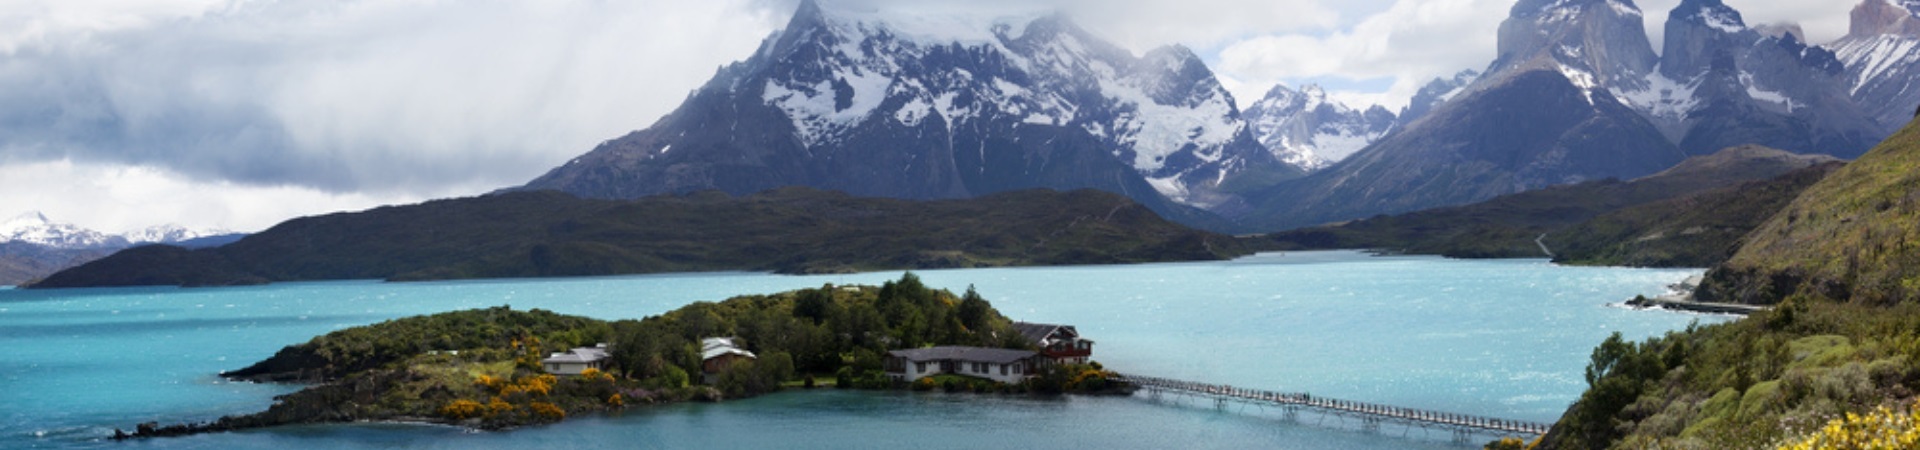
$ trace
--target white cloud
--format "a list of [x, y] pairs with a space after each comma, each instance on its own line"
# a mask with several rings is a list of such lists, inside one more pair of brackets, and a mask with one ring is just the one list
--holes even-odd
[[[1808, 34], [1808, 39], [1817, 44], [1830, 43], [1843, 37], [1848, 31], [1851, 8], [1861, 2], [1850, 0], [1826, 0], [1814, 1], [1792, 0], [1725, 0], [1726, 4], [1741, 12], [1744, 20], [1749, 26], [1773, 23], [1798, 23]], [[1664, 25], [1672, 9], [1679, 4], [1681, 0], [1642, 0], [1637, 3], [1645, 12], [1647, 26], [1657, 51], [1662, 44], [1664, 35]]]
[[[748, 57], [760, 41], [784, 23], [797, 0], [0, 0], [0, 212], [41, 208], [57, 216], [101, 221], [100, 227], [148, 225], [151, 221], [261, 228], [273, 216], [470, 193], [521, 183], [597, 144], [648, 125], [713, 75], [714, 68]], [[1171, 43], [1188, 45], [1212, 64], [1224, 84], [1246, 105], [1278, 81], [1329, 81], [1331, 95], [1349, 102], [1400, 105], [1425, 81], [1464, 69], [1482, 69], [1493, 57], [1497, 27], [1514, 0], [1048, 0], [1081, 24], [1137, 52]], [[1729, 0], [1750, 22], [1800, 21], [1817, 43], [1840, 37], [1853, 1]], [[103, 186], [118, 183], [183, 196], [146, 203], [193, 202], [192, 206], [134, 208]], [[1031, 4], [1025, 0], [958, 3], [946, 0], [825, 0], [937, 4], [944, 8], [996, 7]], [[1666, 13], [1680, 0], [1642, 1], [1656, 45]], [[313, 208], [278, 208], [284, 204], [312, 204]], [[65, 177], [33, 176], [49, 170]]]
[[106, 232], [123, 232], [173, 222], [200, 230], [218, 228], [249, 232], [258, 231], [289, 218], [341, 211], [361, 210], [383, 205], [419, 202], [429, 198], [476, 194], [486, 188], [454, 187], [442, 191], [422, 194], [331, 193], [294, 186], [254, 186], [223, 182], [202, 182], [151, 167], [120, 165], [79, 164], [66, 160], [0, 166], [0, 212], [5, 218], [29, 211], [41, 211], [55, 221], [72, 223]]
[[[1515, 2], [1511, 0], [1401, 0], [1360, 20], [1351, 26], [1328, 33], [1276, 33], [1251, 36], [1228, 43], [1215, 56], [1215, 70], [1231, 83], [1224, 83], [1244, 105], [1256, 99], [1275, 83], [1332, 78], [1356, 81], [1389, 78], [1391, 86], [1384, 90], [1329, 89], [1329, 94], [1362, 107], [1370, 103], [1398, 109], [1427, 81], [1466, 69], [1482, 70], [1496, 56], [1497, 28]], [[1829, 42], [1845, 35], [1850, 9], [1857, 1], [1727, 0], [1728, 4], [1741, 11], [1749, 24], [1792, 22], [1801, 24], [1815, 43]], [[1668, 14], [1681, 0], [1636, 1], [1645, 13], [1647, 29], [1658, 52]]]
[[1066, 12], [1089, 30], [1137, 52], [1178, 42], [1194, 48], [1205, 49], [1253, 35], [1323, 31], [1338, 26], [1343, 10], [1354, 6], [1346, 3], [1370, 3], [1317, 0], [1187, 0], [1177, 1], [1155, 0], [1069, 0]]
[[1494, 58], [1498, 25], [1512, 5], [1511, 0], [1403, 0], [1345, 30], [1323, 35], [1294, 34], [1257, 36], [1228, 45], [1219, 53], [1218, 71], [1240, 80], [1246, 85], [1234, 95], [1246, 102], [1257, 99], [1267, 87], [1278, 81], [1333, 77], [1355, 80], [1391, 78], [1391, 87], [1383, 92], [1333, 91], [1346, 99], [1376, 103], [1397, 110], [1427, 81], [1465, 69], [1481, 69]]
[[181, 17], [184, 7], [155, 12], [144, 21], [101, 12], [105, 24], [89, 28], [87, 20], [38, 20], [46, 31], [24, 39], [0, 63], [0, 138], [12, 146], [0, 164], [65, 159], [157, 166], [193, 177], [267, 185], [286, 183], [339, 192], [418, 192], [450, 184], [517, 185], [605, 140], [648, 125], [712, 75], [715, 68], [747, 55], [787, 16], [754, 0], [679, 1], [525, 0], [285, 0], [235, 2]]

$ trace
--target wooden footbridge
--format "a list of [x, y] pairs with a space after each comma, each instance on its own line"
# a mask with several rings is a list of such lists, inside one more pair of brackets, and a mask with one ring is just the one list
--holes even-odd
[[1545, 434], [1552, 425], [1548, 424], [1401, 407], [1320, 397], [1307, 394], [1248, 389], [1226, 385], [1202, 383], [1139, 375], [1117, 374], [1118, 380], [1134, 385], [1156, 398], [1164, 394], [1182, 395], [1214, 400], [1216, 408], [1225, 409], [1229, 401], [1264, 406], [1279, 406], [1289, 419], [1296, 420], [1301, 409], [1344, 419], [1356, 419], [1363, 430], [1378, 432], [1384, 422], [1415, 428], [1451, 431], [1455, 442], [1465, 443], [1475, 435], [1498, 437], [1537, 436]]

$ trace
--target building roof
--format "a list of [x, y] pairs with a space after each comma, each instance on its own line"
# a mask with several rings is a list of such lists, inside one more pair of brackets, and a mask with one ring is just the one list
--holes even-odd
[[545, 363], [591, 363], [600, 361], [610, 356], [605, 346], [599, 347], [586, 347], [576, 348], [564, 353], [555, 353], [541, 362]]
[[1036, 352], [1025, 350], [1001, 349], [977, 347], [945, 346], [941, 347], [908, 349], [889, 351], [889, 355], [899, 357], [916, 362], [948, 360], [1005, 364], [1014, 362], [1035, 356]]
[[1065, 331], [1066, 338], [1075, 339], [1081, 339], [1076, 329], [1070, 325], [1049, 324], [1025, 322], [1014, 322], [1013, 326], [1026, 340], [1040, 346], [1045, 346], [1050, 338], [1059, 331]]
[[734, 338], [727, 337], [702, 338], [702, 361], [708, 360], [725, 355], [731, 354], [744, 356], [750, 358], [758, 358], [754, 353], [738, 348], [735, 344]]
[[731, 337], [709, 337], [701, 339], [703, 351], [724, 347], [733, 348], [739, 348], [735, 342], [735, 338]]

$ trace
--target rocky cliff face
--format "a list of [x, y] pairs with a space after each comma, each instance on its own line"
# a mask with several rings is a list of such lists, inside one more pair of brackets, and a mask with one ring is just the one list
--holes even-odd
[[1920, 35], [1920, 19], [1916, 19], [1915, 14], [1920, 13], [1920, 2], [1912, 0], [1866, 0], [1852, 9], [1850, 15], [1851, 19], [1848, 37], [1869, 37], [1884, 34], [1911, 35]]
[[611, 141], [527, 184], [530, 189], [556, 189], [594, 198], [630, 198], [659, 193], [714, 189], [740, 194], [793, 185], [839, 190], [858, 195], [910, 198], [963, 198], [1023, 188], [1095, 188], [1124, 194], [1185, 223], [1206, 225], [1204, 215], [1190, 207], [1232, 209], [1245, 202], [1221, 187], [1243, 177], [1268, 180], [1298, 176], [1302, 170], [1277, 160], [1252, 136], [1233, 99], [1194, 54], [1182, 47], [1165, 47], [1137, 57], [1084, 31], [1060, 16], [1036, 15], [1021, 19], [916, 16], [883, 11], [826, 8], [807, 0], [784, 30], [771, 37], [753, 57], [725, 68], [678, 109], [651, 127]]
[[[1424, 90], [1401, 116], [1397, 130], [1371, 147], [1321, 172], [1272, 188], [1251, 223], [1276, 229], [1478, 201], [1493, 196], [1557, 184], [1609, 177], [1631, 178], [1649, 174], [1691, 155], [1703, 155], [1734, 146], [1755, 144], [1806, 154], [1828, 154], [1846, 158], [1857, 156], [1890, 132], [1862, 104], [1860, 93], [1847, 91], [1849, 70], [1863, 70], [1824, 48], [1805, 44], [1791, 25], [1776, 25], [1763, 32], [1749, 27], [1738, 12], [1719, 0], [1684, 0], [1669, 15], [1664, 51], [1656, 55], [1647, 39], [1640, 10], [1631, 0], [1522, 0], [1500, 27], [1499, 55], [1484, 76], [1455, 78], [1473, 81], [1458, 89], [1442, 82]], [[1904, 92], [1915, 78], [1882, 74], [1858, 77], [1857, 85]], [[1914, 105], [1896, 101], [1898, 114], [1910, 114]], [[1874, 112], [1890, 119], [1894, 113], [1884, 108]]]
[[1349, 158], [1325, 170], [1260, 193], [1266, 202], [1247, 222], [1267, 231], [1473, 202], [1550, 185], [1613, 177], [1628, 178], [1654, 173], [1681, 161], [1685, 157], [1655, 126], [1615, 96], [1609, 86], [1642, 84], [1658, 60], [1647, 41], [1638, 9], [1626, 0], [1527, 1], [1518, 3], [1500, 29], [1500, 55], [1485, 75], [1462, 74], [1454, 80], [1473, 80], [1462, 88], [1443, 83], [1431, 84], [1402, 117], [1405, 127]]
[[1887, 0], [1865, 0], [1853, 9], [1851, 33], [1831, 46], [1847, 68], [1846, 79], [1848, 93], [1875, 121], [1882, 131], [1889, 132], [1904, 126], [1913, 116], [1916, 105], [1920, 105], [1920, 2], [1906, 1], [1897, 5]]
[[1423, 87], [1411, 98], [1408, 106], [1399, 113], [1398, 119], [1402, 126], [1412, 123], [1424, 117], [1442, 104], [1453, 99], [1465, 91], [1467, 87], [1481, 76], [1480, 72], [1473, 70], [1464, 70], [1450, 77], [1436, 78]]
[[1739, 12], [1718, 0], [1685, 0], [1672, 11], [1665, 26], [1667, 35], [1659, 72], [1648, 77], [1647, 90], [1615, 88], [1666, 132], [1686, 153], [1698, 154], [1736, 145], [1759, 144], [1801, 153], [1829, 154], [1850, 158], [1860, 154], [1884, 136], [1871, 118], [1850, 97], [1844, 88], [1846, 66], [1829, 50], [1802, 42], [1791, 32], [1765, 34], [1748, 27]]
[[1644, 76], [1653, 71], [1660, 58], [1653, 52], [1643, 25], [1643, 12], [1630, 0], [1521, 0], [1512, 9], [1509, 18], [1502, 22], [1499, 33], [1498, 58], [1487, 72], [1495, 73], [1544, 64], [1561, 65], [1591, 75], [1593, 83], [1604, 86], [1639, 87]]

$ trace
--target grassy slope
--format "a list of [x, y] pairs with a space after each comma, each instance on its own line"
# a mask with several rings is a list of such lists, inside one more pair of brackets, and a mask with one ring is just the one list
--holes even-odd
[[1019, 191], [966, 200], [916, 201], [862, 198], [802, 188], [789, 188], [736, 198], [713, 192], [618, 201], [581, 199], [554, 192], [527, 192], [431, 202], [292, 220], [228, 246], [204, 250], [152, 247], [131, 250], [51, 276], [37, 287], [152, 285], [224, 285], [281, 281], [372, 278], [404, 280], [601, 275], [683, 271], [742, 270], [800, 273], [913, 268], [1115, 263], [1221, 259], [1246, 253], [1232, 237], [1193, 230], [1163, 219], [1125, 197], [1097, 191]]
[[1815, 184], [1750, 235], [1732, 259], [1711, 272], [1703, 291], [1711, 299], [1732, 299], [1778, 306], [1734, 323], [1694, 328], [1637, 344], [1611, 340], [1594, 351], [1589, 388], [1542, 442], [1541, 448], [1701, 448], [1724, 449], [1771, 448], [1790, 442], [1835, 418], [1884, 406], [1910, 405], [1920, 387], [1920, 292], [1914, 289], [1920, 256], [1912, 244], [1920, 216], [1920, 125], [1911, 125], [1866, 155]]
[[1704, 299], [1770, 304], [1796, 292], [1882, 305], [1920, 298], [1920, 126], [1910, 125], [1867, 154], [1816, 185], [1750, 235], [1748, 241], [1724, 266], [1714, 269], [1700, 292]]
[[1534, 241], [1539, 236], [1572, 227], [1601, 215], [1634, 206], [1682, 197], [1740, 183], [1773, 178], [1826, 160], [1815, 157], [1799, 156], [1776, 150], [1749, 146], [1726, 149], [1713, 155], [1693, 158], [1660, 173], [1627, 182], [1607, 180], [1560, 186], [1504, 196], [1476, 204], [1427, 210], [1392, 216], [1383, 216], [1336, 225], [1307, 228], [1268, 235], [1266, 239], [1282, 249], [1369, 248], [1420, 254], [1436, 254], [1452, 257], [1480, 258], [1545, 256]]
[[1555, 251], [1555, 262], [1565, 264], [1646, 267], [1707, 267], [1726, 261], [1739, 248], [1740, 240], [1783, 208], [1803, 191], [1841, 166], [1837, 161], [1802, 169], [1768, 180], [1750, 182], [1678, 198], [1625, 208], [1601, 215], [1583, 223], [1553, 232], [1543, 241]]

